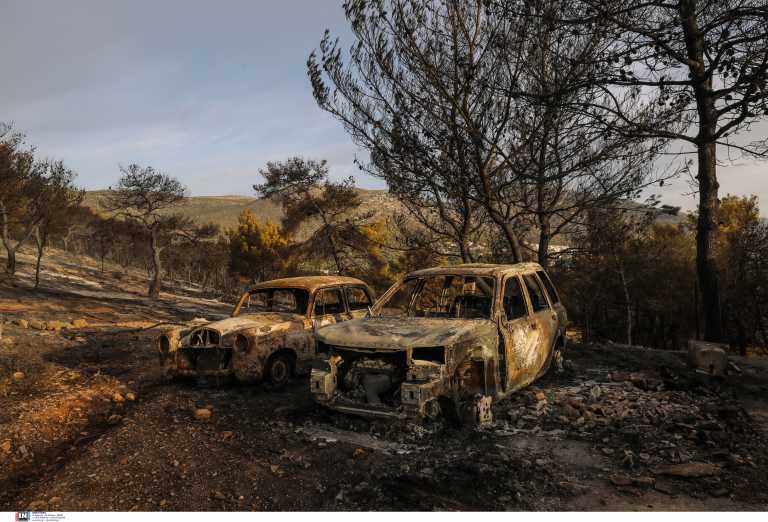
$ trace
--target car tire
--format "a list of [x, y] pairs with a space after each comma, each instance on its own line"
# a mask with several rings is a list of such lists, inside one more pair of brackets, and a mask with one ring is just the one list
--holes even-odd
[[289, 381], [293, 372], [293, 362], [291, 357], [286, 354], [275, 354], [269, 359], [265, 373], [267, 381], [275, 387], [281, 387], [286, 385]]
[[447, 396], [440, 396], [437, 398], [441, 417], [442, 416], [448, 425], [453, 428], [461, 428], [462, 424], [462, 419], [459, 410], [459, 406], [456, 400]]

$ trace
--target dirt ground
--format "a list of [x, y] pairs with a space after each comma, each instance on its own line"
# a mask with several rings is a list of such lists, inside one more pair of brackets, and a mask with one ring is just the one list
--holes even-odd
[[[532, 387], [494, 406], [494, 425], [480, 429], [458, 429], [438, 423], [425, 425], [364, 420], [324, 410], [312, 402], [306, 378], [297, 378], [283, 390], [233, 384], [218, 388], [202, 387], [193, 382], [163, 382], [151, 340], [155, 323], [222, 317], [231, 305], [165, 293], [158, 304], [144, 299], [141, 274], [101, 273], [94, 262], [54, 251], [40, 291], [31, 291], [30, 257], [22, 256], [20, 273], [14, 284], [0, 282], [0, 311], [5, 321], [0, 342], [0, 509], [5, 510], [476, 510], [766, 510], [768, 506], [768, 364], [764, 358], [733, 359], [740, 371], [718, 381], [689, 372], [682, 354], [613, 345], [572, 346], [567, 352], [565, 372], [552, 371]], [[205, 407], [213, 413], [208, 420], [195, 419], [194, 410]]]

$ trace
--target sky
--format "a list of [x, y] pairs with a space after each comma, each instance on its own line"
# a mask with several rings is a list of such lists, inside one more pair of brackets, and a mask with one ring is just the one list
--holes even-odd
[[[338, 179], [354, 174], [360, 187], [386, 188], [380, 180], [363, 175], [352, 165], [356, 154], [364, 158], [337, 121], [316, 106], [306, 74], [306, 59], [327, 28], [345, 44], [352, 43], [340, 0], [222, 0], [216, 1], [136, 0], [132, 2], [106, 2], [102, 0], [69, 0], [65, 2], [3, 0], [0, 10], [0, 29], [3, 51], [0, 55], [0, 122], [11, 122], [36, 146], [40, 156], [61, 160], [78, 173], [78, 183], [88, 189], [100, 189], [115, 184], [120, 175], [118, 166], [133, 163], [152, 166], [179, 178], [194, 195], [253, 195], [252, 185], [259, 182], [258, 171], [269, 161], [278, 161], [294, 155], [328, 160], [332, 177]], [[768, 215], [768, 163], [738, 160], [720, 168], [721, 193], [758, 194], [762, 203], [761, 214]], [[696, 207], [687, 182], [682, 178], [659, 189], [663, 202], [689, 209]], [[759, 123], [744, 140], [768, 135], [768, 122]]]

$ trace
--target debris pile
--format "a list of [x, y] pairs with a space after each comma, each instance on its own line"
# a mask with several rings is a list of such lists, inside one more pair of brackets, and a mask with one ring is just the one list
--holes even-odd
[[544, 389], [531, 389], [497, 405], [497, 421], [491, 430], [504, 433], [540, 433], [588, 442], [616, 468], [622, 470], [622, 474], [614, 475], [609, 479], [617, 488], [654, 486], [659, 479], [703, 480], [705, 488], [700, 494], [727, 495], [734, 489], [744, 469], [755, 469], [759, 465], [752, 453], [764, 445], [764, 435], [737, 401], [717, 386], [705, 386], [679, 378], [669, 372], [665, 376], [642, 372], [628, 372], [612, 371], [603, 378], [549, 385]]

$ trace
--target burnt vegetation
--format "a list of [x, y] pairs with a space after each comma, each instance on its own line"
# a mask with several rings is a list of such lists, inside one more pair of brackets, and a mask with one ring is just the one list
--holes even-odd
[[[768, 222], [756, 196], [720, 193], [721, 166], [768, 157], [767, 140], [744, 138], [754, 125], [768, 119], [768, 3], [764, 0], [347, 0], [342, 4], [350, 30], [348, 42], [326, 31], [306, 61], [307, 87], [321, 111], [337, 121], [362, 152], [355, 167], [387, 184], [387, 191], [365, 191], [322, 159], [296, 155], [267, 162], [243, 193], [270, 208], [241, 205], [226, 224], [200, 219], [181, 179], [150, 165], [116, 166], [110, 190], [90, 194], [77, 185], [77, 175], [61, 161], [45, 157], [12, 125], [0, 125], [0, 236], [4, 269], [0, 277], [0, 314], [0, 352], [0, 500], [21, 510], [46, 490], [73, 496], [68, 506], [97, 510], [95, 490], [112, 509], [525, 509], [630, 507], [632, 498], [674, 500], [682, 490], [711, 509], [763, 509], [766, 501], [765, 397], [768, 376]], [[165, 384], [151, 344], [158, 325], [187, 328], [196, 317], [227, 317], [240, 296], [262, 282], [290, 276], [321, 275], [358, 277], [379, 296], [411, 270], [470, 263], [512, 264], [538, 262], [551, 276], [568, 317], [564, 355], [540, 381], [492, 404], [492, 427], [460, 430], [441, 417], [422, 424], [361, 420], [314, 405], [305, 379], [290, 381], [293, 359], [280, 383], [217, 389]], [[364, 358], [346, 345], [320, 342], [316, 351], [310, 354], [332, 382], [338, 357], [348, 358], [340, 384], [349, 398], [387, 407], [401, 404], [398, 385], [405, 380], [405, 351]], [[682, 352], [690, 339], [722, 343], [732, 357], [727, 376], [697, 373], [687, 367]], [[462, 296], [462, 319], [490, 319], [500, 283], [477, 295]], [[657, 187], [687, 179], [697, 206], [692, 212], [662, 204]], [[412, 348], [425, 373], [449, 360], [439, 342]], [[114, 494], [126, 468], [134, 474], [135, 499]], [[480, 361], [468, 359], [462, 373], [480, 395]], [[22, 413], [50, 434], [13, 424]], [[390, 335], [404, 321], [392, 316], [379, 337]], [[94, 324], [76, 327], [73, 320], [81, 309]], [[300, 328], [319, 329], [309, 308]], [[520, 294], [521, 320], [534, 305]], [[612, 493], [596, 496], [584, 492], [608, 484]], [[454, 309], [429, 313], [459, 318]], [[350, 298], [338, 293], [339, 312]], [[366, 300], [355, 311], [373, 313]], [[197, 459], [201, 446], [213, 457]], [[178, 497], [167, 497], [165, 480]], [[83, 479], [84, 466], [96, 472]]]
[[[738, 136], [765, 115], [767, 58], [766, 5], [760, 1], [706, 2], [536, 1], [395, 1], [343, 3], [353, 36], [350, 48], [327, 32], [307, 61], [307, 74], [318, 106], [338, 120], [353, 140], [370, 154], [357, 160], [360, 169], [386, 182], [389, 194], [376, 197], [387, 205], [365, 205], [371, 195], [356, 189], [353, 178], [337, 179], [323, 160], [294, 157], [266, 164], [253, 188], [256, 196], [277, 206], [276, 220], [243, 211], [233, 228], [198, 222], [185, 213], [189, 193], [177, 179], [150, 166], [121, 166], [115, 188], [85, 206], [73, 172], [60, 161], [44, 159], [9, 125], [0, 132], [0, 215], [6, 279], [14, 280], [19, 249], [36, 245], [36, 288], [41, 282], [45, 248], [52, 245], [98, 258], [102, 269], [145, 269], [150, 297], [157, 298], [163, 285], [232, 300], [250, 283], [284, 275], [334, 273], [364, 278], [380, 292], [412, 268], [461, 262], [512, 262], [536, 260], [560, 281], [573, 324], [585, 340], [607, 340], [674, 349], [693, 337], [729, 343], [743, 353], [766, 346], [765, 227], [756, 198], [719, 195], [716, 168], [736, 155], [766, 156], [765, 140], [747, 143]], [[659, 204], [653, 187], [688, 173], [699, 200], [697, 211], [686, 213]]]

